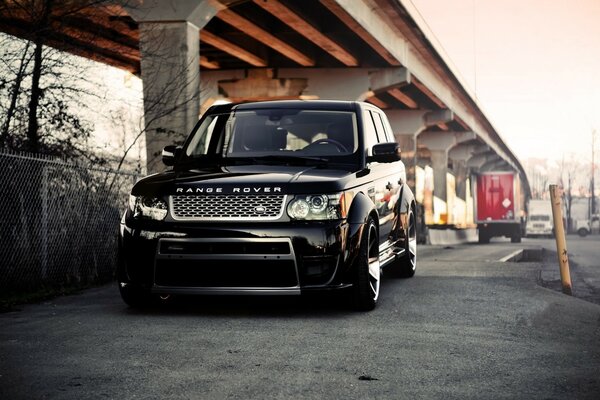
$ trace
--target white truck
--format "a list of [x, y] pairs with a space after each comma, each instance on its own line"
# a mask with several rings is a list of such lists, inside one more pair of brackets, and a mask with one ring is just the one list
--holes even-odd
[[527, 220], [525, 230], [526, 237], [541, 236], [553, 236], [553, 221], [551, 204], [549, 200], [530, 200], [528, 206]]

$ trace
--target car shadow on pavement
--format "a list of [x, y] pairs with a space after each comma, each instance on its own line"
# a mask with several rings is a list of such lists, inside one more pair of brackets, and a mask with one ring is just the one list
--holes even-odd
[[123, 309], [125, 313], [133, 315], [160, 316], [164, 315], [177, 316], [216, 316], [239, 317], [253, 316], [276, 317], [296, 317], [317, 316], [328, 317], [353, 313], [351, 299], [343, 293], [334, 293], [330, 294], [314, 294], [298, 296], [176, 296], [151, 307], [140, 309], [128, 308], [125, 304]]
[[[333, 292], [319, 292], [304, 294], [300, 296], [212, 296], [208, 295], [196, 296], [173, 296], [150, 307], [144, 308], [131, 308], [123, 304], [122, 312], [130, 315], [151, 316], [218, 316], [237, 317], [256, 316], [273, 317], [322, 317], [327, 318], [339, 316], [361, 315], [365, 312], [355, 311], [350, 290], [341, 290]], [[384, 296], [387, 291], [394, 290], [394, 287], [409, 280], [403, 279], [384, 278], [381, 282], [381, 290]], [[380, 299], [380, 302], [374, 312], [379, 308], [385, 307], [385, 299]]]

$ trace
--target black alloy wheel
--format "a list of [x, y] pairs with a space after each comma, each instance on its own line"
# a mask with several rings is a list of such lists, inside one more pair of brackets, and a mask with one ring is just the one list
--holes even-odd
[[392, 277], [405, 278], [413, 277], [416, 271], [417, 263], [417, 219], [412, 205], [409, 209], [407, 216], [407, 225], [405, 233], [406, 240], [405, 241], [404, 253], [389, 266]]
[[379, 257], [379, 242], [377, 226], [372, 217], [368, 217], [361, 240], [360, 253], [357, 260], [355, 281], [353, 288], [354, 305], [357, 310], [364, 311], [369, 311], [375, 308], [379, 295], [381, 272]]
[[405, 253], [400, 260], [400, 275], [403, 277], [412, 277], [415, 275], [417, 264], [417, 232], [416, 217], [412, 206], [410, 206], [407, 218], [408, 225], [407, 228], [407, 237], [405, 249]]

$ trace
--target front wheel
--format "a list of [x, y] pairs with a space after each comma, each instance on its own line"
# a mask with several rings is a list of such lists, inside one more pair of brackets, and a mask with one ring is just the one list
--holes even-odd
[[133, 308], [145, 308], [154, 305], [155, 298], [151, 295], [149, 291], [143, 289], [129, 283], [123, 283], [119, 282], [119, 290], [122, 298], [125, 303], [129, 306]]
[[374, 309], [378, 299], [381, 275], [379, 257], [379, 248], [378, 229], [372, 217], [369, 217], [367, 222], [361, 239], [360, 252], [357, 262], [355, 279], [353, 287], [353, 295], [354, 305], [357, 310], [364, 311], [369, 311]]

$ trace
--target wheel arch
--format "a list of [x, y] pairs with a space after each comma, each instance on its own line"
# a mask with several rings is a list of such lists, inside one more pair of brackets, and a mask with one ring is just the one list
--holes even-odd
[[379, 217], [375, 206], [371, 199], [360, 191], [352, 200], [347, 219], [349, 227], [346, 239], [347, 247], [347, 254], [344, 261], [346, 268], [344, 272], [344, 280], [351, 280], [353, 273], [353, 266], [359, 254], [361, 242], [367, 221], [371, 216], [379, 231]]

